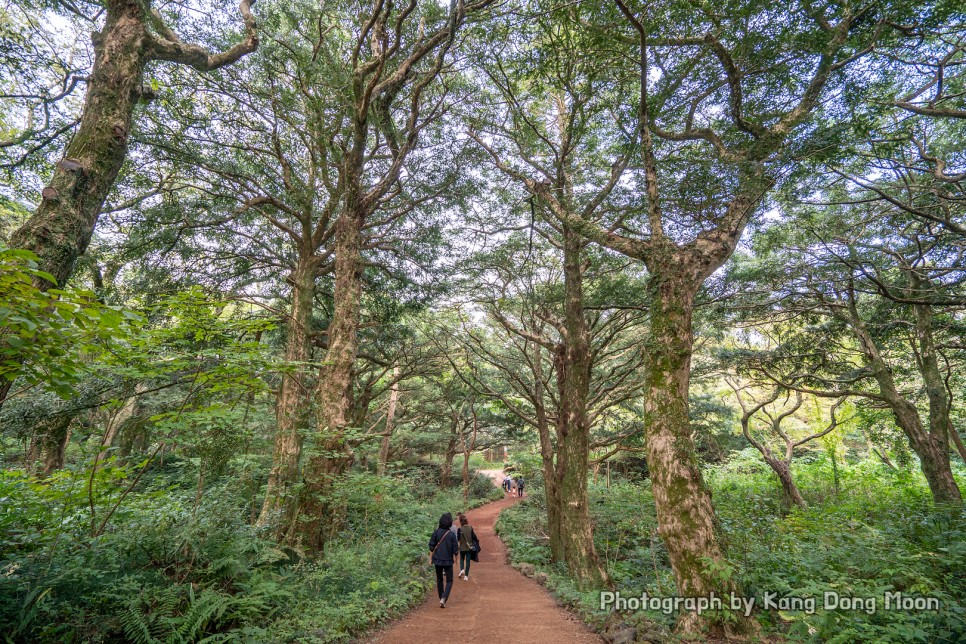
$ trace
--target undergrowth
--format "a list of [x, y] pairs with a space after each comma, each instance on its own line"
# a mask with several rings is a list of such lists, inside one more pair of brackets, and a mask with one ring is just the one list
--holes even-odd
[[[179, 478], [177, 466], [170, 464], [165, 473], [154, 474], [125, 499], [101, 535], [90, 535], [115, 502], [132, 472], [122, 467], [103, 466], [95, 477], [94, 518], [92, 522], [87, 470], [63, 470], [42, 483], [15, 470], [0, 473], [0, 630], [6, 642], [346, 642], [423, 600], [432, 578], [425, 556], [426, 543], [440, 513], [464, 508], [461, 489], [450, 489], [423, 496], [414, 489], [412, 476], [379, 477], [364, 473], [351, 474], [344, 480], [346, 525], [342, 533], [327, 546], [324, 558], [316, 562], [305, 561], [249, 524], [251, 503], [233, 483], [231, 472], [209, 488], [197, 506], [194, 486]], [[477, 477], [470, 489], [470, 507], [501, 495], [484, 477]]]
[[[767, 467], [747, 453], [708, 473], [730, 563], [736, 567], [745, 597], [756, 597], [756, 615], [768, 633], [792, 642], [874, 643], [954, 643], [966, 641], [966, 519], [961, 511], [933, 505], [922, 477], [909, 470], [891, 471], [872, 461], [838, 467], [838, 487], [834, 486], [830, 465], [823, 456], [797, 466], [796, 477], [810, 507], [804, 510], [783, 508], [780, 488]], [[656, 532], [657, 525], [648, 481], [621, 482], [609, 486], [590, 485], [590, 499], [596, 549], [622, 597], [668, 597], [676, 593], [667, 553]], [[600, 610], [600, 591], [579, 591], [561, 564], [551, 564], [542, 496], [536, 492], [524, 503], [503, 512], [497, 527], [515, 563], [529, 562], [548, 575], [548, 587], [568, 606], [599, 631], [618, 624], [637, 627], [639, 636], [661, 641], [670, 635], [675, 616], [652, 611], [614, 613]], [[816, 598], [815, 611], [762, 610], [763, 593]], [[940, 610], [885, 610], [885, 592], [940, 600]], [[826, 591], [875, 602], [873, 610], [824, 607]]]

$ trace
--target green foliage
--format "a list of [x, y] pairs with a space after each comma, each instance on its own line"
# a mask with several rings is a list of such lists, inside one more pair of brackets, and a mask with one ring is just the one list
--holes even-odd
[[[812, 615], [801, 611], [759, 611], [755, 613], [767, 631], [780, 633], [790, 641], [854, 643], [875, 642], [961, 642], [966, 636], [966, 519], [961, 512], [932, 505], [923, 477], [913, 470], [894, 472], [874, 461], [844, 462], [839, 465], [841, 492], [835, 495], [827, 455], [796, 464], [795, 475], [812, 507], [782, 515], [781, 493], [769, 468], [749, 448], [708, 473], [729, 558], [715, 567], [718, 575], [736, 576], [745, 597], [756, 597], [760, 608], [764, 592], [775, 592], [782, 596], [817, 597], [817, 609]], [[652, 499], [646, 482], [635, 484], [617, 482], [609, 487], [590, 485], [595, 544], [617, 588], [624, 597], [641, 596], [665, 597], [677, 594], [666, 551], [658, 537]], [[659, 612], [601, 613], [597, 593], [579, 593], [563, 566], [550, 564], [543, 500], [535, 496], [503, 513], [497, 527], [515, 562], [531, 563], [549, 575], [548, 585], [563, 602], [600, 630], [617, 620], [666, 637], [673, 618]], [[883, 610], [884, 592], [897, 592], [940, 599], [940, 611]], [[878, 600], [872, 615], [862, 611], [822, 608], [825, 591]]]
[[[12, 470], [0, 476], [0, 536], [0, 628], [12, 641], [248, 642], [277, 641], [344, 642], [421, 601], [431, 580], [426, 561], [426, 543], [440, 514], [465, 508], [460, 490], [447, 490], [422, 498], [407, 479], [353, 473], [339, 483], [345, 494], [347, 525], [318, 562], [301, 561], [292, 550], [284, 549], [246, 522], [249, 499], [235, 482], [248, 466], [244, 459], [226, 462], [225, 471], [197, 506], [190, 474], [175, 462], [162, 470], [155, 466], [117, 512], [107, 532], [91, 538], [90, 502], [99, 517], [110, 508], [138, 468], [104, 464], [94, 473], [96, 496], [88, 496], [89, 469], [69, 468], [42, 482]], [[476, 479], [471, 487], [471, 507], [500, 494], [490, 483], [483, 489]]]
[[[959, 642], [966, 636], [966, 559], [961, 545], [966, 531], [966, 518], [959, 512], [932, 505], [924, 479], [912, 471], [893, 472], [874, 460], [838, 463], [841, 491], [835, 494], [830, 463], [827, 454], [793, 468], [804, 495], [812, 501], [811, 508], [780, 517], [780, 494], [767, 472], [751, 464], [753, 456], [749, 454], [713, 471], [710, 476], [731, 560], [738, 564], [746, 594], [760, 596], [765, 590], [783, 595], [817, 597], [818, 609], [811, 615], [800, 612], [761, 613], [760, 618], [768, 627], [786, 629], [791, 641], [880, 642]], [[884, 593], [897, 591], [940, 599], [940, 611], [886, 611], [883, 605]], [[825, 591], [877, 600], [876, 612], [822, 609]]]
[[43, 292], [33, 285], [34, 278], [55, 282], [52, 276], [37, 269], [37, 257], [29, 251], [7, 249], [0, 245], [0, 381], [20, 379], [25, 389], [41, 384], [66, 399], [75, 393], [75, 386], [90, 370], [91, 360], [120, 345], [135, 330], [142, 317], [120, 307], [102, 305], [92, 291], [52, 289]]

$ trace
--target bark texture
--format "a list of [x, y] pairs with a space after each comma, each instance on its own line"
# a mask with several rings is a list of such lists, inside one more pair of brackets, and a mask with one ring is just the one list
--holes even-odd
[[319, 373], [319, 378], [315, 393], [317, 436], [318, 443], [305, 468], [304, 482], [298, 509], [289, 524], [287, 540], [316, 552], [321, 552], [328, 537], [337, 525], [331, 493], [332, 483], [352, 464], [353, 456], [345, 436], [348, 414], [351, 402], [352, 372], [358, 349], [358, 331], [360, 314], [363, 266], [361, 254], [361, 221], [357, 210], [349, 209], [336, 221], [334, 307], [332, 321], [328, 328], [328, 349]]
[[[51, 274], [59, 285], [64, 285], [78, 257], [84, 253], [91, 239], [98, 216], [124, 162], [136, 103], [140, 95], [151, 37], [147, 27], [148, 20], [144, 3], [134, 0], [116, 1], [108, 2], [104, 28], [93, 36], [95, 58], [81, 119], [78, 127], [43, 194], [43, 199], [34, 214], [11, 237], [11, 247], [33, 251], [38, 256], [40, 269]], [[53, 285], [45, 280], [37, 279], [36, 286], [44, 291]]]
[[597, 556], [593, 540], [587, 491], [591, 426], [588, 410], [592, 368], [590, 332], [583, 309], [582, 239], [564, 228], [564, 283], [565, 293], [563, 342], [556, 349], [554, 359], [558, 390], [557, 439], [556, 462], [554, 468], [555, 500], [558, 506], [560, 548], [568, 569], [582, 588], [602, 587], [609, 580]]
[[[948, 402], [945, 398], [945, 387], [940, 383], [938, 387], [927, 374], [923, 373], [930, 402], [930, 415], [929, 430], [925, 426], [915, 405], [900, 392], [891, 369], [882, 355], [876, 342], [857, 314], [853, 313], [851, 320], [852, 327], [858, 337], [865, 360], [878, 386], [880, 395], [892, 412], [897, 424], [907, 437], [910, 445], [919, 458], [921, 467], [935, 502], [958, 504], [962, 503], [962, 495], [951, 469], [948, 430]], [[922, 354], [928, 354], [931, 338], [923, 327], [923, 321], [919, 319], [919, 330]], [[933, 405], [939, 408], [934, 411]]]
[[[11, 236], [10, 247], [33, 251], [38, 256], [40, 269], [51, 274], [59, 286], [65, 284], [78, 257], [84, 253], [90, 242], [99, 214], [125, 160], [137, 102], [141, 98], [145, 65], [152, 60], [166, 60], [190, 65], [203, 72], [230, 64], [254, 50], [258, 41], [250, 8], [251, 0], [243, 0], [240, 7], [246, 25], [247, 39], [222, 54], [210, 55], [201, 47], [185, 44], [164, 24], [159, 15], [151, 13], [150, 3], [139, 0], [108, 0], [104, 3], [106, 23], [101, 31], [93, 34], [94, 62], [79, 125], [43, 194], [43, 198], [35, 213]], [[35, 284], [44, 291], [53, 285], [39, 278]]]
[[37, 444], [40, 460], [39, 477], [45, 478], [57, 470], [63, 468], [64, 464], [66, 447], [70, 436], [70, 427], [75, 415], [74, 413], [65, 413], [53, 416], [42, 421], [39, 425], [37, 432], [38, 437]]
[[[693, 299], [698, 286], [673, 276], [675, 271], [669, 270], [656, 275], [652, 302], [649, 353], [650, 357], [644, 391], [647, 460], [659, 525], [658, 531], [666, 545], [679, 592], [683, 596], [708, 596], [712, 591], [720, 596], [737, 590], [732, 581], [722, 579], [709, 572], [709, 563], [723, 563], [723, 555], [717, 532], [717, 522], [710, 491], [703, 480], [690, 431], [688, 396], [693, 337], [692, 332]], [[703, 627], [697, 614], [688, 612], [679, 617], [679, 629], [686, 633], [700, 633]]]
[[[298, 480], [299, 466], [304, 431], [308, 428], [311, 402], [311, 386], [305, 366], [300, 366], [283, 375], [276, 401], [276, 428], [271, 469], [264, 500], [257, 522], [258, 526], [274, 525], [285, 526], [291, 522], [291, 517], [283, 517], [284, 511], [292, 509], [291, 487]], [[315, 266], [312, 261], [302, 258], [291, 275], [292, 291], [292, 303], [286, 331], [285, 360], [290, 363], [307, 363], [311, 357], [311, 346], [310, 327], [315, 291]]]

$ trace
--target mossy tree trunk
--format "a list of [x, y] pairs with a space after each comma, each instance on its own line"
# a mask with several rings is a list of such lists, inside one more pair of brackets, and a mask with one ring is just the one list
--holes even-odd
[[44, 478], [64, 467], [66, 447], [70, 436], [70, 427], [76, 413], [62, 413], [50, 417], [40, 422], [37, 431], [38, 438], [37, 445], [40, 460], [39, 477]]
[[[377, 2], [367, 14], [347, 54], [351, 96], [347, 111], [345, 137], [340, 140], [344, 154], [337, 166], [338, 183], [343, 191], [341, 210], [335, 224], [334, 255], [334, 303], [332, 319], [327, 330], [328, 346], [316, 388], [317, 445], [306, 465], [298, 506], [286, 531], [286, 541], [301, 544], [311, 552], [321, 552], [327, 536], [337, 528], [339, 518], [332, 510], [332, 483], [353, 463], [353, 451], [346, 437], [361, 314], [362, 279], [364, 270], [363, 237], [374, 223], [370, 216], [402, 191], [399, 185], [407, 158], [416, 147], [422, 130], [442, 115], [435, 103], [423, 114], [428, 99], [427, 90], [443, 70], [446, 57], [467, 14], [486, 8], [493, 0], [461, 1], [450, 4], [450, 12], [434, 31], [426, 31], [426, 16], [407, 8]], [[381, 222], [384, 227], [409, 211], [404, 207]], [[405, 31], [418, 22], [420, 37], [411, 41]]]
[[[927, 430], [914, 403], [910, 401], [899, 391], [891, 369], [882, 356], [878, 345], [853, 306], [849, 321], [859, 341], [864, 358], [877, 384], [881, 398], [888, 406], [892, 412], [897, 424], [907, 437], [910, 445], [919, 458], [922, 471], [926, 479], [935, 502], [958, 504], [962, 503], [962, 495], [951, 469], [948, 429], [948, 404], [945, 400], [935, 403], [942, 406], [941, 410], [931, 412], [931, 423]], [[931, 407], [937, 394], [934, 390], [930, 395]], [[919, 336], [924, 334], [920, 320]], [[927, 379], [927, 391], [931, 387]]]
[[776, 474], [782, 487], [783, 492], [786, 504], [789, 505], [793, 504], [801, 508], [807, 507], [806, 503], [793, 479], [790, 462], [778, 459], [765, 457], [766, 462]]
[[[182, 42], [157, 13], [152, 11], [150, 0], [104, 0], [104, 29], [93, 34], [94, 61], [79, 125], [41, 194], [42, 200], [33, 214], [10, 238], [10, 247], [31, 251], [39, 257], [39, 269], [50, 274], [59, 286], [65, 285], [73, 270], [76, 261], [86, 250], [92, 238], [99, 215], [126, 158], [136, 105], [142, 97], [145, 66], [151, 61], [158, 60], [189, 65], [201, 71], [209, 71], [233, 63], [256, 48], [258, 41], [254, 19], [249, 8], [253, 0], [241, 0], [240, 9], [246, 28], [246, 39], [223, 53], [211, 54], [199, 46]], [[40, 277], [34, 279], [35, 287], [45, 291], [54, 285]], [[0, 386], [0, 406], [11, 389], [9, 381]]]
[[[152, 40], [145, 3], [134, 0], [105, 2], [105, 24], [103, 30], [93, 35], [94, 61], [79, 127], [66, 148], [62, 160], [56, 164], [52, 178], [43, 191], [43, 199], [32, 216], [11, 237], [11, 246], [32, 251], [40, 258], [39, 267], [52, 275], [61, 287], [66, 282], [78, 257], [84, 253], [91, 239], [101, 208], [115, 182], [126, 156], [135, 108], [142, 91], [143, 76]], [[38, 278], [35, 285], [45, 290], [53, 285]]]
[[548, 533], [552, 561], [565, 561], [565, 551], [562, 533], [560, 507], [560, 496], [555, 464], [556, 448], [551, 433], [550, 424], [544, 403], [542, 355], [544, 350], [540, 344], [533, 343], [533, 354], [532, 362], [534, 374], [534, 392], [533, 399], [536, 425], [540, 441], [545, 500], [547, 511]]
[[313, 552], [321, 552], [328, 537], [334, 527], [331, 495], [333, 482], [352, 464], [353, 456], [345, 435], [352, 394], [352, 374], [358, 348], [358, 330], [360, 317], [363, 267], [361, 252], [361, 222], [358, 210], [350, 207], [337, 219], [335, 232], [334, 305], [332, 320], [327, 330], [328, 346], [319, 374], [315, 393], [317, 442], [305, 468], [303, 487], [297, 508], [289, 525], [288, 541], [299, 543]]
[[[707, 597], [713, 592], [719, 596], [738, 591], [733, 580], [717, 576], [708, 564], [723, 564], [724, 558], [717, 532], [717, 521], [709, 489], [704, 482], [691, 434], [688, 396], [693, 338], [692, 321], [694, 298], [699, 284], [682, 277], [677, 267], [670, 263], [663, 265], [654, 263], [650, 266], [654, 282], [650, 312], [650, 330], [647, 347], [649, 358], [644, 388], [644, 420], [646, 431], [647, 460], [659, 527], [658, 531], [666, 545], [680, 596]], [[712, 627], [710, 635], [721, 630], [721, 626], [704, 624], [696, 613], [686, 612], [679, 617], [678, 628], [685, 633], [701, 633], [707, 625]]]
[[[291, 487], [298, 480], [299, 464], [304, 432], [308, 428], [312, 396], [311, 380], [304, 364], [299, 365], [283, 375], [276, 400], [276, 430], [271, 468], [264, 500], [257, 522], [258, 526], [277, 524], [280, 530], [291, 522], [291, 516], [279, 520], [285, 508], [292, 509]], [[310, 360], [312, 343], [310, 331], [315, 292], [316, 262], [303, 254], [290, 276], [292, 287], [292, 304], [286, 327], [285, 359], [288, 363], [305, 363]]]
[[[40, 269], [52, 275], [60, 286], [66, 282], [78, 257], [84, 253], [91, 239], [99, 214], [125, 160], [137, 102], [141, 97], [145, 66], [149, 61], [162, 60], [186, 64], [202, 71], [209, 71], [232, 63], [256, 49], [257, 37], [249, 0], [243, 0], [240, 9], [246, 25], [246, 39], [226, 52], [212, 55], [199, 46], [183, 43], [150, 8], [150, 3], [142, 0], [107, 0], [104, 4], [105, 28], [93, 35], [94, 61], [79, 126], [66, 148], [62, 160], [56, 164], [51, 180], [43, 191], [43, 199], [34, 213], [11, 237], [10, 247], [30, 250], [40, 257]], [[38, 278], [37, 286], [45, 290], [52, 284]]]

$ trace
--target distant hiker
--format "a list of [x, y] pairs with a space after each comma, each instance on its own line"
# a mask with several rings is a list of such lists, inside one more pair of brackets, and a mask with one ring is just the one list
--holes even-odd
[[479, 551], [479, 541], [472, 527], [468, 523], [468, 518], [460, 512], [459, 517], [460, 528], [459, 535], [460, 568], [459, 577], [467, 581], [469, 580], [470, 565], [474, 555]]
[[519, 475], [516, 482], [519, 493], [519, 497], [522, 498], [524, 495], [524, 477]]
[[452, 531], [453, 521], [450, 513], [444, 513], [439, 520], [438, 527], [433, 533], [429, 541], [428, 545], [431, 552], [430, 559], [435, 568], [438, 594], [440, 601], [440, 607], [444, 608], [453, 585], [453, 568], [459, 549], [458, 539]]
[[510, 493], [511, 485], [511, 478], [509, 474], [506, 474], [503, 483], [503, 489], [507, 492], [505, 493]]

